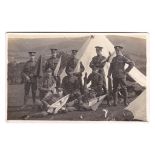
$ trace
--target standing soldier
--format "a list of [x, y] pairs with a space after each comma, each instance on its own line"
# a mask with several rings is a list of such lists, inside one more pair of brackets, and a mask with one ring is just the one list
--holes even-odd
[[[67, 63], [66, 68], [66, 74], [68, 75], [69, 74], [69, 70], [72, 69], [73, 71], [73, 73], [75, 69], [78, 64], [78, 60], [79, 61], [76, 57], [76, 53], [77, 55], [78, 50], [72, 50], [72, 53], [70, 58]], [[80, 64], [80, 71], [73, 74], [78, 78], [80, 86], [80, 91], [82, 91], [82, 73], [85, 69], [81, 61]]]
[[106, 56], [105, 58], [102, 54], [102, 51], [103, 47], [97, 46], [95, 47], [96, 49], [97, 56], [95, 56], [92, 58], [92, 62], [91, 60], [89, 67], [90, 65], [90, 69], [91, 68], [95, 67], [98, 68], [98, 72], [102, 75], [103, 83], [103, 87], [102, 87], [104, 91], [105, 95], [107, 93], [106, 84], [105, 75], [104, 68], [105, 64], [107, 61]]
[[37, 65], [37, 61], [35, 60], [35, 56], [36, 52], [29, 52], [30, 60], [25, 63], [22, 73], [22, 77], [23, 75], [25, 85], [24, 90], [25, 90], [24, 97], [24, 104], [23, 108], [25, 107], [27, 102], [30, 89], [31, 89], [32, 93], [33, 104], [35, 104], [36, 97], [37, 83], [36, 69]]
[[[123, 93], [124, 97], [124, 104], [127, 105], [127, 94], [128, 96], [126, 85], [126, 74], [133, 68], [134, 64], [133, 62], [124, 56], [123, 57], [122, 51], [123, 47], [121, 46], [115, 46], [116, 55], [113, 59], [110, 65], [109, 71], [108, 74], [108, 78], [110, 78], [112, 73], [113, 83], [113, 88], [114, 100], [114, 104], [116, 107], [118, 100], [118, 89], [119, 85], [120, 85], [122, 89], [124, 94]], [[125, 64], [128, 64], [129, 65], [127, 69], [123, 68], [125, 67]]]
[[[51, 51], [51, 56], [48, 60], [47, 58], [47, 61], [45, 65], [45, 70], [46, 72], [49, 67], [52, 71], [52, 75], [54, 76], [54, 72], [58, 63], [59, 59], [58, 57], [57, 59], [57, 49], [50, 49]], [[60, 76], [57, 75], [57, 77], [55, 77], [57, 85], [57, 88], [60, 87]]]
[[57, 49], [50, 49], [51, 51], [51, 56], [48, 60], [47, 58], [47, 61], [45, 65], [45, 72], [49, 67], [51, 69], [53, 74], [54, 74], [54, 71], [58, 63], [59, 59], [57, 57]]

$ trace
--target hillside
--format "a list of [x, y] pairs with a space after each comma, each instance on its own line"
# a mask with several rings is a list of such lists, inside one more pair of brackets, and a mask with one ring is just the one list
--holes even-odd
[[8, 40], [8, 60], [11, 61], [13, 57], [15, 60], [20, 62], [23, 61], [27, 60], [28, 56], [28, 53], [26, 52], [33, 51], [37, 51], [37, 56], [41, 55], [39, 54], [45, 55], [45, 57], [49, 56], [50, 54], [50, 49], [53, 48], [58, 48], [59, 51], [68, 52], [73, 49], [79, 49], [83, 44], [86, 39], [85, 37], [80, 37], [82, 38], [48, 38], [28, 39], [18, 38], [16, 39], [12, 38]]
[[[62, 51], [68, 54], [68, 52], [69, 54], [71, 49], [80, 49], [84, 42], [86, 41], [87, 37], [83, 37], [79, 38], [44, 38], [26, 39], [20, 38], [14, 39], [16, 38], [10, 38], [8, 41], [8, 58], [9, 62], [12, 61], [12, 57], [13, 58], [18, 62], [26, 61], [28, 58], [28, 53], [26, 52], [33, 51], [37, 51], [37, 56], [44, 53], [45, 58], [46, 57], [50, 55], [50, 48], [58, 48], [62, 53]], [[110, 35], [106, 37], [115, 45], [120, 45], [120, 44], [124, 46], [125, 55], [126, 55], [131, 58], [135, 62], [136, 66], [142, 73], [146, 74], [146, 43], [144, 39], [139, 39], [130, 37], [120, 36], [114, 36]]]
[[122, 45], [124, 48], [124, 54], [131, 58], [135, 63], [136, 67], [144, 74], [146, 75], [146, 41], [145, 39], [141, 39], [129, 37], [121, 36], [107, 36], [108, 39], [115, 45]]

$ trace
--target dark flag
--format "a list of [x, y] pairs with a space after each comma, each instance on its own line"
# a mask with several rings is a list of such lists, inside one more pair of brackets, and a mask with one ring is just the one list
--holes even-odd
[[40, 78], [41, 77], [43, 77], [43, 73], [42, 62], [42, 56], [40, 55], [37, 61], [36, 70], [35, 71], [35, 75]]
[[110, 77], [108, 79], [108, 91], [111, 95], [112, 91], [112, 81]]
[[84, 88], [88, 89], [87, 88], [87, 81], [88, 77], [87, 76], [87, 72], [85, 73], [84, 82]]

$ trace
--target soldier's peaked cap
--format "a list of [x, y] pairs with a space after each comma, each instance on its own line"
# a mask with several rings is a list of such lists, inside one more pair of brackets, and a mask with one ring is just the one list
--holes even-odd
[[74, 49], [73, 48], [72, 52], [78, 52], [78, 50]]
[[61, 87], [57, 88], [58, 91], [62, 91], [65, 90]]
[[28, 52], [30, 56], [35, 56], [36, 52]]
[[95, 46], [96, 49], [101, 49], [102, 51], [103, 47], [99, 46]]
[[74, 69], [70, 67], [68, 68], [68, 72], [74, 72]]
[[123, 49], [123, 46], [119, 45], [113, 47], [116, 49]]
[[93, 65], [92, 70], [98, 70], [99, 68], [95, 66], [94, 67]]
[[45, 71], [48, 73], [52, 72], [52, 70], [53, 69], [49, 68]]
[[49, 49], [52, 51], [50, 52], [55, 52], [59, 49], [53, 48]]

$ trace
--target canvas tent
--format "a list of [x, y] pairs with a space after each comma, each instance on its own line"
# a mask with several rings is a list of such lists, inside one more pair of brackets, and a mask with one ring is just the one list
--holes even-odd
[[144, 90], [141, 95], [137, 97], [134, 101], [130, 103], [128, 107], [124, 108], [127, 110], [131, 111], [133, 113], [134, 117], [134, 119], [139, 120], [147, 121], [146, 112], [146, 108], [147, 110], [146, 104], [143, 103], [146, 103], [146, 90]]
[[[90, 36], [79, 50], [79, 51], [76, 56], [80, 64], [80, 60], [82, 62], [85, 67], [85, 72], [87, 72], [88, 76], [91, 72], [91, 67], [90, 69], [89, 65], [92, 59], [96, 54], [95, 50], [95, 46], [102, 46], [103, 48], [102, 54], [106, 57], [110, 56], [109, 55], [109, 51], [115, 57], [114, 46], [106, 37], [107, 36], [100, 35], [96, 35], [94, 36]], [[146, 87], [146, 78], [135, 66], [129, 73], [129, 74], [135, 81], [141, 85], [141, 86]], [[110, 64], [108, 63], [107, 62], [104, 68], [106, 76], [107, 75], [109, 67]], [[61, 75], [61, 80], [66, 75], [65, 71], [64, 69]], [[77, 71], [79, 68], [79, 64], [78, 64], [75, 70]], [[127, 67], [126, 65], [125, 67]], [[83, 75], [84, 77], [84, 74]]]
[[[80, 47], [79, 51], [76, 56], [79, 61], [79, 62], [75, 70], [77, 72], [79, 69], [79, 65], [80, 61], [82, 62], [85, 67], [85, 72], [84, 70], [83, 77], [84, 77], [86, 71], [88, 75], [91, 73], [91, 67], [90, 69], [89, 65], [93, 57], [96, 55], [95, 46], [99, 46], [103, 47], [103, 51], [102, 52], [103, 56], [108, 57], [110, 52], [111, 55], [115, 56], [114, 47], [114, 45], [109, 41], [107, 37], [102, 34], [103, 35], [97, 34], [99, 35], [89, 36], [88, 38], [81, 48]], [[146, 88], [146, 79], [145, 75], [143, 75], [136, 67], [132, 67], [134, 68], [129, 72], [129, 76], [135, 80], [138, 83], [142, 86]], [[107, 77], [108, 72], [110, 64], [111, 63], [106, 63], [105, 67], [104, 68], [106, 76]], [[136, 109], [137, 108], [138, 108], [139, 103], [138, 102], [140, 101], [136, 100], [134, 100], [136, 101], [132, 104], [134, 108], [134, 104]], [[65, 70], [64, 70], [61, 75], [61, 79], [66, 75]], [[138, 97], [142, 98], [145, 96], [143, 95], [147, 92], [144, 92]], [[146, 107], [146, 102], [144, 102], [140, 104], [145, 104], [142, 106]], [[106, 83], [108, 83], [108, 79], [106, 77]], [[135, 113], [140, 110], [138, 109], [136, 111], [135, 109]], [[145, 115], [143, 113], [143, 116], [146, 116], [146, 114], [144, 111]], [[142, 119], [145, 120], [146, 118]], [[127, 67], [127, 66], [128, 65], [124, 66]], [[107, 85], [108, 87], [108, 84]]]

